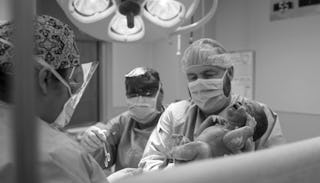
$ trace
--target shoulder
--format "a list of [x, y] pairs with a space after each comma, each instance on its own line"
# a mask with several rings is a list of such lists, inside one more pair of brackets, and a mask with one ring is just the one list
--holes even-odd
[[[89, 182], [93, 173], [98, 173], [99, 175], [99, 170], [97, 170], [98, 165], [97, 164], [90, 154], [89, 154], [81, 147], [79, 143], [72, 139], [70, 137], [63, 133], [54, 129], [50, 130], [44, 130], [45, 134], [41, 135], [40, 150], [40, 155], [39, 159], [42, 169], [48, 169], [42, 174], [46, 177], [52, 174], [58, 176], [61, 178], [65, 178], [69, 180], [73, 180], [76, 182]], [[103, 174], [101, 172], [100, 176], [101, 178]]]
[[47, 124], [42, 124], [46, 122], [40, 122], [39, 134], [40, 140], [39, 144], [41, 152], [42, 157], [45, 161], [48, 158], [54, 158], [54, 159], [63, 161], [63, 159], [70, 161], [76, 159], [77, 159], [85, 153], [86, 155], [86, 153], [79, 144], [79, 143], [74, 140], [66, 134], [62, 132], [52, 128]]
[[130, 111], [126, 111], [122, 113], [111, 119], [108, 123], [110, 123], [110, 125], [117, 126], [121, 127], [122, 128], [128, 124], [130, 122], [131, 118], [129, 112]]
[[80, 144], [66, 134], [51, 127], [45, 122], [40, 121], [39, 126], [39, 158], [41, 169], [41, 175], [47, 180], [53, 180], [58, 179], [64, 182], [68, 181], [75, 182], [91, 182], [92, 176], [98, 180], [104, 180], [103, 172], [99, 170], [98, 166], [99, 167], [91, 155], [86, 152], [80, 145]]
[[191, 109], [195, 107], [195, 104], [190, 100], [183, 100], [178, 102], [172, 103], [170, 104], [163, 113], [162, 117], [163, 116], [166, 116], [171, 118], [175, 121], [185, 121], [182, 119], [186, 118], [186, 117], [190, 110]]
[[189, 109], [192, 104], [193, 104], [191, 100], [180, 100], [182, 101], [175, 102], [170, 104], [166, 109], [168, 111], [179, 112], [183, 112]]
[[123, 126], [129, 122], [130, 120], [131, 119], [128, 111], [124, 111], [126, 112], [123, 112], [114, 117], [109, 120], [97, 123], [96, 126], [100, 128], [111, 128], [113, 126]]

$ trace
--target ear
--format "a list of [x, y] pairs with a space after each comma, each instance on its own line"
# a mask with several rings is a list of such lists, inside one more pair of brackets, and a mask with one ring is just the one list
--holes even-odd
[[231, 81], [232, 81], [232, 80], [234, 76], [234, 67], [232, 66], [229, 68], [228, 69], [227, 74]]
[[161, 86], [159, 94], [157, 100], [157, 105], [156, 103], [157, 107], [158, 110], [162, 108], [163, 101], [164, 97], [164, 92], [162, 86]]
[[228, 97], [230, 96], [231, 92], [231, 82], [233, 78], [234, 73], [233, 66], [229, 67], [231, 68], [228, 68], [226, 76], [224, 77], [223, 84], [223, 91], [225, 96]]
[[38, 81], [39, 87], [42, 93], [45, 95], [48, 93], [48, 87], [49, 83], [50, 71], [44, 68], [43, 68], [39, 71], [38, 76]]

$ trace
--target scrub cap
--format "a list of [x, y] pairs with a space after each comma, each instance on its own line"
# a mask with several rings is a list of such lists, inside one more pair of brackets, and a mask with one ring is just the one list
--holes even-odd
[[[53, 17], [46, 15], [37, 16], [34, 22], [34, 37], [35, 45], [34, 54], [44, 60], [55, 69], [64, 69], [80, 65], [80, 55], [78, 49], [76, 45], [74, 33], [68, 25]], [[6, 73], [13, 73], [13, 64], [11, 59], [12, 57], [13, 47], [11, 43], [12, 41], [12, 23], [5, 23], [0, 26], [0, 69]]]
[[152, 95], [156, 93], [159, 89], [160, 80], [159, 73], [153, 69], [144, 67], [137, 67], [125, 75], [125, 79], [126, 95], [129, 96], [137, 95], [146, 96]]
[[10, 23], [1, 23], [0, 26], [0, 71], [3, 73], [8, 73], [8, 74], [13, 72], [13, 65], [10, 61], [11, 57], [12, 59], [13, 51], [13, 45], [11, 44], [12, 40], [11, 41], [12, 35], [12, 27]]
[[184, 70], [185, 71], [189, 68], [193, 66], [200, 65], [210, 65], [224, 67], [228, 67], [232, 66], [232, 65], [229, 54], [228, 54], [226, 49], [218, 42], [214, 40], [206, 38], [202, 39], [200, 39], [196, 41], [187, 48], [184, 53], [181, 62], [183, 71]]
[[76, 45], [74, 32], [71, 30], [70, 26], [53, 17], [45, 15], [37, 16], [37, 20], [35, 23], [35, 35], [34, 35], [36, 47], [35, 48], [35, 55], [39, 56], [51, 65], [55, 69], [63, 69], [72, 67], [80, 65], [80, 56], [79, 51]]

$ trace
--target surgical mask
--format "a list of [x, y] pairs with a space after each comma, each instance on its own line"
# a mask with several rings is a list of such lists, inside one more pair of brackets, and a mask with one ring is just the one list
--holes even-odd
[[[82, 85], [74, 92], [72, 92], [70, 85], [76, 85], [76, 83], [72, 83], [68, 84], [57, 71], [52, 68], [48, 63], [43, 60], [39, 58], [36, 58], [37, 62], [39, 63], [46, 68], [50, 70], [53, 75], [67, 88], [70, 97], [64, 105], [62, 110], [56, 119], [51, 125], [53, 127], [58, 129], [62, 129], [63, 128], [70, 123], [71, 119], [72, 116], [85, 90], [95, 71], [98, 65], [98, 62], [94, 62], [83, 64], [81, 66], [83, 71], [84, 77]], [[69, 77], [69, 80], [72, 76], [74, 71], [74, 69], [73, 69]]]
[[203, 110], [208, 110], [208, 106], [209, 108], [211, 106], [206, 105], [209, 100], [213, 98], [217, 98], [217, 100], [219, 100], [218, 96], [224, 96], [223, 87], [223, 82], [224, 78], [226, 75], [227, 71], [226, 71], [223, 76], [222, 78], [216, 79], [217, 78], [209, 79], [201, 79], [201, 78], [194, 81], [188, 83], [188, 85], [192, 99], [199, 108]]
[[127, 98], [127, 102], [129, 109], [129, 115], [135, 120], [140, 123], [147, 123], [154, 119], [160, 112], [157, 108], [157, 101], [159, 94], [160, 89], [159, 88], [155, 97], [147, 97], [141, 96], [129, 98]]

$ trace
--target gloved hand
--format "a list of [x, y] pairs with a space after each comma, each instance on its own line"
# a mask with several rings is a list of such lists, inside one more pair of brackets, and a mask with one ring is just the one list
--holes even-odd
[[106, 141], [106, 130], [103, 130], [95, 126], [91, 126], [86, 130], [80, 139], [80, 143], [84, 148], [86, 151], [90, 153], [95, 151], [103, 147], [103, 146]]

